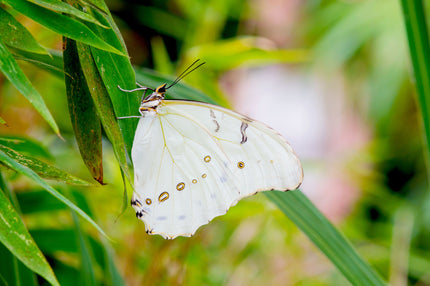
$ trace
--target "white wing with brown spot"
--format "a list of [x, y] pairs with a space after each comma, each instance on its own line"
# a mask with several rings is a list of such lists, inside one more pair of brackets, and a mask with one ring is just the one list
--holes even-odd
[[258, 192], [268, 190], [293, 190], [299, 186], [303, 176], [301, 164], [291, 147], [281, 136], [267, 126], [224, 108], [199, 102], [176, 100], [164, 100], [155, 112], [146, 114], [140, 119], [136, 132], [132, 152], [135, 175], [135, 192], [133, 196], [132, 203], [138, 217], [144, 221], [148, 233], [161, 235], [166, 238], [173, 238], [179, 236], [190, 236], [202, 225], [206, 224], [215, 217], [223, 214], [240, 199]]

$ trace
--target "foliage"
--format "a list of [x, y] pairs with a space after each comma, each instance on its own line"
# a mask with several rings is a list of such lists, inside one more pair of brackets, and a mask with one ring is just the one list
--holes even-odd
[[[409, 123], [414, 127], [419, 116], [409, 98], [412, 88], [408, 85], [405, 50], [389, 48], [400, 38], [405, 38], [400, 7], [396, 1], [362, 1], [353, 4], [335, 1], [310, 1], [304, 6], [310, 18], [300, 31], [304, 35], [301, 41], [313, 49], [267, 49], [257, 36], [242, 36], [249, 7], [247, 1], [154, 1], [149, 7], [130, 1], [110, 1], [114, 16], [102, 0], [74, 1], [68, 3], [57, 0], [1, 0], [0, 5], [0, 71], [9, 82], [1, 82], [1, 88], [0, 187], [0, 281], [7, 285], [36, 285], [49, 283], [53, 285], [99, 284], [114, 285], [131, 284], [204, 284], [217, 285], [246, 277], [257, 285], [279, 271], [292, 276], [291, 281], [309, 281], [293, 275], [287, 267], [276, 268], [274, 253], [288, 254], [300, 261], [307, 253], [293, 248], [307, 248], [303, 236], [283, 217], [283, 212], [341, 272], [335, 272], [328, 268], [311, 282], [322, 284], [345, 283], [345, 277], [352, 285], [385, 285], [379, 273], [392, 282], [396, 279], [395, 273], [405, 272], [401, 278], [426, 282], [430, 260], [418, 249], [428, 249], [428, 215], [416, 216], [428, 213], [427, 175], [424, 171], [422, 142], [404, 134], [404, 129], [421, 136], [419, 128], [405, 128]], [[136, 222], [128, 205], [127, 192], [131, 184], [129, 155], [137, 122], [133, 120], [116, 121], [116, 117], [136, 114], [141, 95], [123, 93], [117, 88], [133, 89], [136, 81], [153, 88], [164, 82], [173, 81], [172, 72], [180, 71], [197, 57], [207, 60], [205, 72], [192, 74], [185, 80], [203, 92], [181, 83], [169, 92], [169, 97], [197, 100], [228, 106], [229, 102], [216, 83], [222, 74], [239, 67], [256, 67], [275, 63], [304, 64], [311, 62], [332, 72], [343, 69], [347, 85], [359, 91], [352, 101], [363, 100], [357, 94], [370, 94], [365, 112], [374, 125], [375, 143], [362, 155], [371, 157], [377, 167], [374, 175], [362, 184], [365, 193], [353, 215], [343, 229], [351, 244], [300, 191], [267, 194], [277, 207], [260, 200], [246, 200], [191, 238], [180, 238], [170, 241], [146, 236], [141, 225]], [[428, 37], [422, 8], [403, 2], [408, 39], [418, 85], [419, 107], [428, 139], [428, 59], [428, 43]], [[146, 56], [132, 67], [127, 49], [133, 49], [133, 42], [126, 48], [122, 35], [129, 36], [140, 31]], [[28, 100], [29, 104], [21, 102], [11, 85]], [[7, 108], [16, 105], [22, 119]], [[305, 264], [298, 264], [299, 274], [306, 274]], [[364, 254], [371, 262], [373, 269], [358, 253]], [[244, 231], [255, 234], [246, 238], [240, 234]], [[251, 268], [264, 269], [262, 276]], [[368, 255], [367, 249], [377, 250]], [[411, 110], [415, 117], [407, 116]]]

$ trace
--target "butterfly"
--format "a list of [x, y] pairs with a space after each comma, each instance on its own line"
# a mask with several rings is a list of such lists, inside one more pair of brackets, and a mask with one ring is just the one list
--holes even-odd
[[149, 96], [145, 97], [146, 91], [151, 89], [138, 84], [139, 88], [122, 91], [130, 92], [143, 89], [144, 93], [139, 110], [141, 116], [118, 117], [120, 119], [134, 117], [140, 118], [136, 129], [131, 153], [134, 170], [134, 191], [131, 202], [137, 217], [144, 222], [147, 233], [160, 235], [167, 239], [171, 239], [181, 236], [189, 237], [193, 235], [199, 227], [208, 223], [214, 218], [224, 214], [242, 198], [267, 190], [293, 190], [299, 187], [303, 178], [302, 166], [297, 156], [287, 141], [273, 129], [248, 117], [222, 107], [202, 102], [183, 100], [165, 100], [166, 91], [186, 75], [201, 65], [185, 73], [196, 61], [190, 66], [170, 85], [163, 84], [156, 88]]

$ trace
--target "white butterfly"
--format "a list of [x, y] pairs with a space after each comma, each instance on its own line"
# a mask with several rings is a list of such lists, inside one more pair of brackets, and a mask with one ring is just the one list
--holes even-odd
[[[178, 236], [192, 236], [199, 227], [210, 222], [213, 218], [224, 214], [242, 198], [267, 190], [294, 190], [302, 183], [303, 173], [300, 161], [287, 141], [272, 129], [261, 123], [227, 109], [214, 105], [200, 102], [183, 100], [164, 100], [166, 90], [180, 80], [181, 76], [168, 87], [164, 84], [155, 89], [152, 94], [142, 100], [139, 110], [142, 116], [132, 116], [120, 118], [140, 117], [135, 134], [132, 150], [132, 159], [134, 167], [134, 191], [131, 203], [136, 212], [136, 216], [144, 222], [147, 233], [160, 235], [167, 239], [172, 239]], [[141, 86], [134, 90], [147, 90], [148, 88]]]

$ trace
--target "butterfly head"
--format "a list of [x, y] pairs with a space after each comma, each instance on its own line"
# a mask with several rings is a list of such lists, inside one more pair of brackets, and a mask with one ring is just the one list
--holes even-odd
[[[166, 83], [156, 88], [149, 96], [145, 98], [145, 93], [142, 99], [139, 111], [143, 117], [145, 112], [157, 112], [157, 107], [161, 104], [167, 90], [168, 89], [176, 84], [187, 75], [204, 64], [204, 62], [196, 65], [200, 60], [196, 60], [186, 69], [185, 69], [168, 87]], [[150, 88], [142, 87], [146, 90]]]
[[139, 111], [142, 115], [146, 112], [155, 112], [157, 111], [157, 107], [161, 104], [162, 100], [164, 99], [167, 88], [166, 89], [166, 84], [163, 84], [155, 89], [148, 97], [142, 99]]

